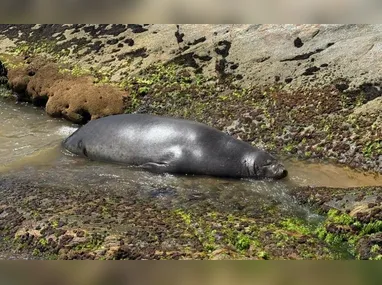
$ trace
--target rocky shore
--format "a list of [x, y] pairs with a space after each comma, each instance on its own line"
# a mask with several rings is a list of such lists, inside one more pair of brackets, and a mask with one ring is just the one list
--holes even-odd
[[[106, 195], [101, 187], [87, 191], [60, 186], [53, 186], [41, 180], [27, 180], [10, 175], [4, 175], [0, 180], [2, 200], [0, 207], [0, 252], [27, 256], [32, 259], [354, 259], [382, 259], [381, 223], [382, 203], [382, 187], [372, 187], [345, 189], [297, 187], [290, 193], [302, 204], [312, 207], [322, 215], [322, 221], [308, 223], [302, 219], [277, 210], [277, 205], [270, 202], [257, 205], [248, 200], [237, 197], [226, 197], [212, 202], [207, 196], [203, 195], [182, 208], [161, 206], [154, 199], [143, 199], [138, 196], [137, 189], [125, 189], [123, 195], [108, 191]], [[220, 203], [233, 205], [228, 209], [221, 210]], [[166, 189], [157, 189], [165, 194]]]
[[[382, 174], [382, 86], [381, 73], [382, 25], [62, 25], [0, 25], [0, 70], [0, 80], [13, 90], [17, 99], [41, 106], [53, 117], [62, 117], [79, 124], [107, 115], [136, 112], [175, 116], [204, 122], [280, 156], [340, 164], [362, 171]], [[35, 181], [18, 181], [5, 177], [0, 180], [3, 201], [0, 206], [0, 224], [3, 241], [9, 241], [21, 251], [32, 252], [36, 258], [152, 259], [183, 258], [208, 259], [215, 258], [296, 259], [319, 258], [326, 259], [345, 258], [338, 250], [342, 245], [352, 258], [382, 259], [381, 222], [381, 187], [344, 189], [322, 188], [298, 188], [293, 193], [300, 203], [315, 207], [327, 220], [313, 229], [294, 219], [281, 218], [278, 214], [265, 211], [257, 217], [250, 217], [243, 212], [228, 216], [212, 208], [207, 217], [201, 208], [167, 211], [147, 202], [110, 195], [105, 202], [100, 193], [81, 197], [72, 189], [54, 189]], [[86, 219], [87, 212], [95, 212], [98, 220], [119, 224], [127, 220], [137, 226], [120, 233]], [[65, 215], [77, 215], [77, 225], [59, 217]], [[68, 203], [67, 209], [59, 202], [64, 196]]]

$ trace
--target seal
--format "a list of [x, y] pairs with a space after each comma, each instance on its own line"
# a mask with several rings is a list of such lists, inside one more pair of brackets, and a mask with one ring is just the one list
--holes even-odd
[[280, 179], [286, 177], [288, 173], [283, 164], [269, 153], [207, 125], [195, 121], [145, 114], [122, 114], [108, 116], [90, 121], [81, 127], [62, 142], [64, 148], [74, 154], [86, 157], [91, 160], [101, 161], [136, 166], [153, 172], [216, 176], [229, 178]]

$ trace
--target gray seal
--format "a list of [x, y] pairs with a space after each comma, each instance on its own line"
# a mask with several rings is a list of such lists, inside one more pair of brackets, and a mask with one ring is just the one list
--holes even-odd
[[81, 127], [63, 141], [63, 147], [72, 153], [86, 157], [92, 160], [117, 163], [139, 167], [153, 172], [216, 176], [229, 178], [280, 179], [286, 177], [288, 173], [283, 164], [267, 152], [204, 124], [188, 120], [144, 114], [122, 114], [109, 116], [93, 120]]

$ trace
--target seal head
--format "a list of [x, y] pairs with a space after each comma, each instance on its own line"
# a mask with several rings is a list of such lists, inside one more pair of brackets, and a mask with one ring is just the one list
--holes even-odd
[[250, 154], [248, 158], [247, 156], [246, 163], [249, 174], [249, 177], [265, 178], [276, 179], [280, 179], [285, 178], [288, 174], [288, 172], [283, 164], [272, 155], [262, 150], [258, 150]]

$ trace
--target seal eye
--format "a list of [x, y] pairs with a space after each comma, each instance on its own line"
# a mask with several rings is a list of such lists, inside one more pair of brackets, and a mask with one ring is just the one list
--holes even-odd
[[82, 140], [79, 140], [78, 144], [77, 144], [79, 151], [80, 149], [85, 157], [86, 157], [88, 156], [86, 148], [84, 145]]

